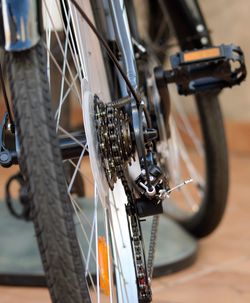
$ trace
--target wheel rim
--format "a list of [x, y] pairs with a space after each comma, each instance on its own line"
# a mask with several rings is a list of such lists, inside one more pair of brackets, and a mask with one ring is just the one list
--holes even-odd
[[[96, 93], [103, 102], [111, 102], [99, 43], [70, 1], [43, 0], [43, 16], [45, 27], [45, 41], [44, 45], [47, 52], [47, 68], [58, 136], [62, 135], [70, 138], [82, 147], [81, 154], [77, 160], [68, 160], [66, 164], [67, 178], [68, 194], [74, 210], [79, 244], [85, 266], [85, 274], [92, 302], [134, 302], [138, 301], [133, 260], [129, 233], [125, 209], [126, 197], [121, 183], [117, 183], [113, 192], [109, 191], [105, 177], [101, 169], [96, 148], [96, 142], [92, 139], [96, 137], [93, 125], [93, 109], [91, 101]], [[105, 295], [103, 287], [100, 282], [103, 275], [99, 257], [104, 253], [100, 251], [100, 236], [104, 237], [107, 248], [108, 273], [109, 277], [106, 281], [110, 295]], [[84, 181], [88, 196], [94, 195], [94, 203], [86, 200], [75, 197], [79, 191], [79, 185]], [[84, 145], [74, 136], [72, 131], [85, 129], [88, 145]], [[85, 1], [81, 4], [84, 11], [88, 13], [89, 17], [93, 18], [89, 1]], [[92, 168], [93, 177], [86, 175], [86, 165], [89, 172]], [[90, 164], [86, 159], [85, 154], [89, 152]], [[74, 122], [70, 121], [69, 116], [74, 117]], [[98, 72], [92, 72], [94, 68], [98, 68]], [[116, 281], [112, 278], [115, 272]], [[88, 190], [90, 186], [93, 190]]]

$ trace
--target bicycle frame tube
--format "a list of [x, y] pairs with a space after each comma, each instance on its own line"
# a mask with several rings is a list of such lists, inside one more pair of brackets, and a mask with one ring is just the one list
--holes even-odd
[[6, 51], [16, 52], [14, 51], [22, 51], [30, 48], [37, 44], [40, 39], [42, 26], [41, 27], [42, 18], [40, 17], [41, 11], [41, 1], [37, 0], [1, 0], [1, 11], [3, 23], [3, 33], [0, 34], [4, 34], [4, 38], [2, 42]]
[[182, 50], [191, 50], [195, 48], [199, 48], [211, 46], [212, 44], [206, 24], [200, 8], [199, 4], [197, 0], [161, 0], [167, 11], [175, 30], [175, 32]]
[[122, 55], [122, 58], [127, 75], [134, 89], [137, 90], [138, 82], [137, 72], [132, 42], [131, 39], [130, 31], [128, 23], [127, 15], [124, 2], [123, 0], [118, 0], [114, 1], [112, 0], [108, 0], [110, 8], [113, 21], [114, 30], [116, 35], [116, 40]]

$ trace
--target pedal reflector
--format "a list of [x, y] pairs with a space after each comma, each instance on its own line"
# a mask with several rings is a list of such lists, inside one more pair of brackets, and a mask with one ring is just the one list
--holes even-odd
[[[244, 55], [240, 47], [232, 44], [228, 45], [222, 45], [214, 47], [205, 48], [198, 50], [180, 52], [170, 57], [172, 70], [167, 70], [163, 72], [161, 77], [165, 82], [167, 84], [172, 83], [176, 83], [179, 94], [184, 95], [195, 94], [208, 91], [213, 91], [217, 92], [226, 87], [231, 87], [235, 85], [239, 85], [246, 77], [246, 69]], [[156, 78], [160, 81], [159, 74]]]
[[220, 49], [217, 47], [213, 47], [213, 48], [197, 50], [188, 52], [183, 54], [183, 62], [190, 62], [207, 60], [216, 58], [220, 57]]

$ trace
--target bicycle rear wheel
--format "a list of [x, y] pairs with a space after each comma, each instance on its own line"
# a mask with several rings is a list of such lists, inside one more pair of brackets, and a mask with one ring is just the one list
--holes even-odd
[[[45, 27], [45, 39], [29, 51], [9, 54], [9, 74], [17, 132], [20, 145], [20, 154], [19, 161], [22, 172], [28, 184], [32, 210], [32, 216], [48, 285], [53, 302], [68, 303], [109, 301], [110, 302], [138, 302], [138, 298], [134, 263], [126, 211], [125, 206], [127, 199], [121, 183], [117, 182], [113, 192], [110, 191], [100, 167], [99, 156], [95, 146], [95, 128], [93, 122], [93, 104], [95, 95], [105, 102], [111, 101], [101, 49], [98, 41], [70, 1], [47, 1], [43, 0], [43, 15]], [[67, 159], [67, 165], [63, 164], [59, 143], [68, 139], [73, 143], [79, 155]], [[79, 197], [78, 187], [80, 182], [85, 182], [86, 194], [88, 198]], [[89, 0], [81, 4], [85, 12], [93, 19]], [[89, 173], [92, 168], [93, 176]], [[85, 157], [88, 151], [89, 157]], [[90, 199], [93, 194], [94, 200]]]
[[[228, 191], [228, 161], [227, 146], [221, 110], [217, 93], [211, 93], [201, 94], [194, 96], [188, 97], [182, 97], [177, 94], [175, 87], [170, 86], [171, 111], [170, 125], [171, 129], [171, 138], [164, 137], [160, 140], [162, 160], [167, 162], [166, 171], [169, 175], [172, 188], [187, 179], [193, 178], [193, 183], [185, 186], [172, 193], [169, 200], [164, 203], [164, 210], [165, 214], [172, 217], [181, 224], [196, 237], [205, 237], [214, 231], [220, 223], [226, 208]], [[178, 41], [176, 36], [175, 29], [171, 23], [164, 1], [159, 0], [155, 2], [149, 2], [150, 9], [149, 34], [147, 36], [151, 50], [160, 62], [159, 64], [163, 64], [166, 57], [179, 50], [184, 41]], [[186, 40], [189, 41], [189, 46], [191, 49], [192, 40]], [[156, 27], [158, 30], [157, 35], [154, 35]], [[163, 130], [164, 126], [159, 126]]]

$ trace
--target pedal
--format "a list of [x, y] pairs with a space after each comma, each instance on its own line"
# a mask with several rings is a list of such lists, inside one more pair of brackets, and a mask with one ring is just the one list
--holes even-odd
[[188, 95], [206, 91], [216, 90], [220, 90], [226, 87], [231, 87], [235, 85], [239, 85], [246, 77], [246, 68], [244, 59], [244, 55], [240, 47], [230, 44], [232, 45], [221, 45], [219, 46], [184, 52], [180, 52], [170, 57], [172, 69], [163, 72], [163, 76], [166, 83], [176, 83], [180, 95]]

